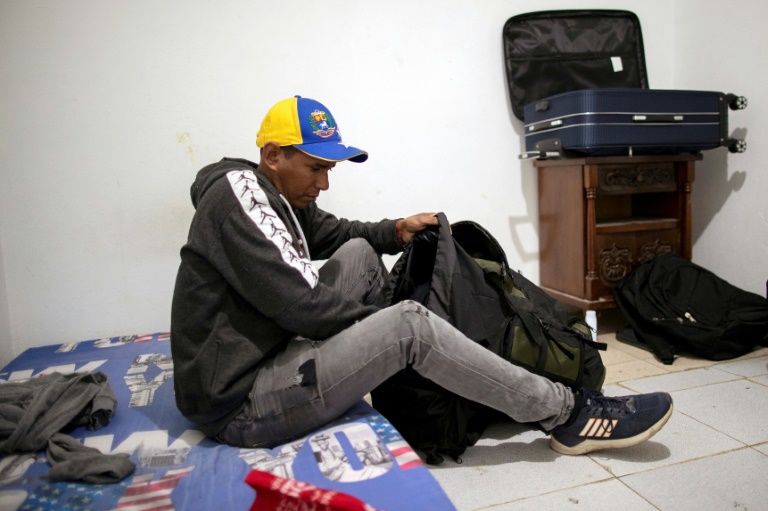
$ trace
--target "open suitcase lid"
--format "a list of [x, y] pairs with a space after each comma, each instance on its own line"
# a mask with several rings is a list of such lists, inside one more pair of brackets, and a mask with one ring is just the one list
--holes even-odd
[[553, 95], [574, 90], [596, 88], [648, 88], [643, 41], [639, 19], [633, 12], [617, 10], [560, 10], [527, 13], [511, 17], [504, 25], [503, 38], [507, 80], [513, 112], [522, 121], [524, 105]]

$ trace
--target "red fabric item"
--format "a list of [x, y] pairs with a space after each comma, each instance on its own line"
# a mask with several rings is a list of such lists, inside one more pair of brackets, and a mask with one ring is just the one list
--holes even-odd
[[256, 490], [256, 498], [249, 511], [302, 511], [306, 510], [319, 511], [377, 511], [376, 509], [357, 498], [350, 495], [333, 490], [326, 490], [304, 482], [279, 477], [267, 472], [252, 469], [244, 481]]

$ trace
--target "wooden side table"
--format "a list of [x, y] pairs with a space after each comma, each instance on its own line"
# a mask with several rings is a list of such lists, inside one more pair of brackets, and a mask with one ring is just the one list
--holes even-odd
[[563, 303], [587, 311], [614, 308], [616, 304], [612, 294], [612, 287], [640, 264], [664, 253], [672, 252], [686, 258], [691, 259], [691, 195], [696, 161], [703, 159], [700, 154], [684, 155], [597, 157], [534, 160], [538, 173], [540, 284], [544, 290]]

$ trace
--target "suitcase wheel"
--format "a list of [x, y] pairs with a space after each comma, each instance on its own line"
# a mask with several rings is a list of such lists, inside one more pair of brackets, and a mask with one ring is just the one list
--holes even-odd
[[734, 153], [743, 153], [746, 151], [747, 145], [746, 141], [732, 139], [728, 141], [728, 148], [729, 152]]
[[726, 96], [728, 103], [728, 105], [731, 110], [742, 110], [746, 108], [748, 104], [747, 98], [743, 96], [737, 96], [733, 94], [729, 94]]

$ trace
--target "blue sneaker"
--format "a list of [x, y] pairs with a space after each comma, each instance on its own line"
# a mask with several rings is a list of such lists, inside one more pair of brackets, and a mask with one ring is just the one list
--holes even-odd
[[670, 417], [673, 409], [671, 395], [661, 392], [621, 397], [605, 397], [600, 392], [582, 390], [582, 395], [576, 397], [576, 407], [570, 419], [565, 423], [553, 429], [551, 433], [550, 446], [559, 453], [571, 455], [583, 454], [602, 449], [627, 447], [638, 444], [650, 438], [663, 427]]

